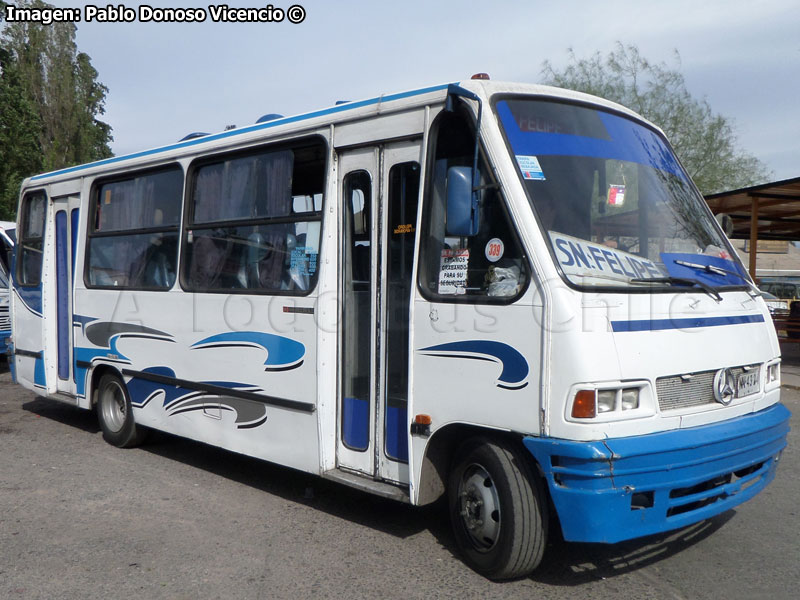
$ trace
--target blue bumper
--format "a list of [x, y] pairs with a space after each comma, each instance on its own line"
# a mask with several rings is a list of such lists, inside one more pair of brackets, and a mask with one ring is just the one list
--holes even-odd
[[612, 543], [680, 528], [717, 515], [755, 496], [774, 478], [779, 456], [786, 443], [791, 413], [780, 403], [767, 409], [720, 423], [681, 430], [594, 442], [580, 442], [548, 438], [526, 437], [522, 441], [543, 469], [562, 528], [564, 537], [567, 541]]

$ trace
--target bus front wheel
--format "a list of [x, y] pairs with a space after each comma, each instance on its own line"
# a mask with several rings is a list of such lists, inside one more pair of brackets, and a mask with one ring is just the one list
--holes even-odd
[[477, 572], [491, 579], [499, 580], [526, 576], [539, 565], [545, 548], [547, 527], [547, 504], [531, 464], [531, 460], [514, 447], [495, 440], [476, 438], [465, 443], [457, 454], [453, 467], [450, 472], [448, 488], [449, 508], [455, 539], [466, 563]]
[[137, 426], [134, 421], [131, 403], [125, 384], [118, 376], [111, 374], [106, 374], [101, 377], [97, 387], [97, 400], [96, 407], [100, 426], [105, 440], [112, 445], [123, 448], [136, 446], [143, 441], [145, 434], [143, 428]]

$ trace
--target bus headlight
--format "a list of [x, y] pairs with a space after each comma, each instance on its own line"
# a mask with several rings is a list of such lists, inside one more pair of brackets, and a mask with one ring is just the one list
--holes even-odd
[[622, 390], [621, 399], [622, 410], [631, 410], [639, 408], [639, 388], [627, 388]]
[[633, 418], [644, 415], [634, 414], [624, 416], [620, 413], [636, 413], [641, 406], [640, 401], [642, 386], [632, 387], [624, 387], [620, 385], [612, 388], [578, 389], [574, 394], [569, 415], [574, 419], [583, 419], [613, 420], [617, 418]]
[[617, 390], [597, 390], [597, 412], [600, 413], [610, 412], [614, 411], [616, 404]]

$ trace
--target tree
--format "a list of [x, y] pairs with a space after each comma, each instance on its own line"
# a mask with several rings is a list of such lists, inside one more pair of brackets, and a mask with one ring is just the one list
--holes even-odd
[[24, 177], [42, 170], [42, 154], [39, 137], [41, 121], [33, 103], [27, 94], [15, 64], [9, 60], [6, 51], [0, 46], [0, 64], [3, 70], [0, 79], [0, 219], [12, 221], [15, 213], [20, 184]]
[[664, 130], [683, 164], [702, 193], [706, 194], [744, 187], [767, 181], [771, 174], [764, 163], [738, 147], [733, 123], [725, 117], [714, 113], [706, 99], [695, 99], [687, 90], [684, 78], [680, 71], [680, 55], [675, 51], [676, 67], [671, 67], [664, 63], [655, 64], [642, 57], [636, 46], [623, 46], [620, 42], [605, 58], [598, 52], [586, 59], [578, 59], [570, 48], [568, 66], [559, 72], [548, 60], [542, 64], [543, 83], [593, 94], [621, 104], [637, 112]]
[[[30, 22], [5, 23], [0, 35], [0, 218], [13, 218], [20, 184], [23, 178], [42, 171], [48, 171], [113, 156], [108, 143], [112, 140], [110, 126], [97, 118], [105, 112], [104, 104], [108, 89], [97, 80], [98, 75], [87, 54], [78, 52], [75, 40], [76, 26], [71, 23], [55, 23], [48, 25]], [[52, 8], [40, 0], [18, 0], [17, 7]], [[0, 1], [0, 18], [5, 15], [6, 2]]]

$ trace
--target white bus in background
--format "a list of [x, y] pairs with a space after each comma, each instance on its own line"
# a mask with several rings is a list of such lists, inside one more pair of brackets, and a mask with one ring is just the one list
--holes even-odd
[[11, 334], [11, 329], [9, 279], [9, 269], [13, 253], [16, 224], [14, 222], [0, 221], [0, 354], [5, 355], [8, 348], [8, 344]]
[[610, 543], [679, 528], [728, 510], [758, 493], [772, 480], [787, 436], [789, 413], [780, 403], [780, 351], [765, 303], [660, 131], [625, 108], [594, 97], [548, 87], [472, 80], [386, 95], [183, 141], [168, 146], [32, 177], [23, 183], [19, 212], [19, 241], [13, 278], [13, 363], [17, 382], [41, 395], [96, 411], [106, 440], [118, 446], [134, 446], [150, 427], [268, 460], [416, 505], [426, 505], [447, 494], [456, 543], [470, 567], [494, 580], [525, 575], [539, 565], [551, 524], [569, 541]]

